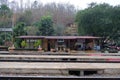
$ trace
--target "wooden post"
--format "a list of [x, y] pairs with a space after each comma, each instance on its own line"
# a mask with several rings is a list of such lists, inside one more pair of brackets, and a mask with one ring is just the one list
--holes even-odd
[[69, 50], [70, 48], [70, 39], [68, 45], [69, 43]]
[[28, 39], [29, 49], [30, 47], [30, 39]]
[[84, 70], [80, 70], [80, 76], [84, 76]]

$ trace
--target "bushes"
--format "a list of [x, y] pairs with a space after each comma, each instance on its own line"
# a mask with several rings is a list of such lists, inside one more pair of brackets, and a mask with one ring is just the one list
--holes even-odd
[[26, 48], [17, 48], [13, 50], [18, 51], [38, 51], [38, 49], [34, 49]]
[[111, 49], [107, 52], [112, 53], [118, 53], [118, 50], [114, 49]]
[[22, 48], [25, 48], [27, 45], [26, 41], [22, 41], [21, 44]]
[[22, 39], [16, 38], [16, 37], [24, 35], [26, 35], [26, 32], [24, 28], [25, 27], [25, 23], [21, 22], [20, 22], [14, 27], [13, 28], [13, 41], [16, 48], [21, 48], [22, 47], [21, 42], [22, 44]]
[[10, 45], [5, 45], [7, 41], [8, 42], [11, 42], [12, 41], [12, 37], [11, 33], [0, 33], [0, 45], [9, 46]]
[[106, 51], [109, 53], [118, 53], [118, 50], [114, 49], [110, 49], [106, 48], [101, 50], [102, 53], [106, 53]]
[[40, 45], [41, 45], [41, 40], [37, 40], [34, 44], [35, 49], [36, 48]]

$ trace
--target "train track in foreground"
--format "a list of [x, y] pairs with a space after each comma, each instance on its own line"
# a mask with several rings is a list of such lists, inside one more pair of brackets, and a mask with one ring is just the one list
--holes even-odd
[[110, 60], [108, 61], [100, 60], [78, 60], [80, 61], [76, 60], [72, 59], [74, 60], [33, 60], [35, 59], [31, 60], [27, 59], [23, 60], [15, 59], [8, 59], [10, 60], [6, 59], [7, 60], [3, 59], [5, 60], [0, 60], [0, 62], [61, 62], [66, 63], [64, 62], [69, 63], [73, 62], [78, 63], [120, 63], [120, 60], [116, 61], [118, 60], [112, 60], [114, 61]]
[[100, 59], [94, 60], [96, 59], [91, 60], [87, 59], [79, 60], [72, 58], [74, 59], [65, 58], [61, 59], [57, 59], [59, 60], [55, 59], [51, 60], [53, 59], [45, 59], [47, 60], [43, 59], [0, 59], [0, 62], [64, 62], [68, 63], [72, 62], [79, 63], [120, 63], [120, 60], [114, 59]]
[[79, 56], [77, 55], [84, 56], [86, 55], [91, 56], [96, 56], [94, 55], [101, 56], [120, 56], [120, 53], [65, 53], [67, 52], [63, 53], [54, 53], [56, 52], [52, 53], [54, 52], [48, 52], [50, 53], [46, 52], [38, 53], [40, 52], [33, 53], [29, 52], [31, 53], [27, 52], [27, 53], [20, 52], [22, 53], [16, 53], [18, 52], [14, 53], [4, 52], [0, 52], [0, 55], [70, 55], [68, 56], [72, 55], [71, 56], [75, 55], [76, 57], [76, 55]]
[[113, 76], [109, 76], [105, 77], [106, 76], [102, 77], [104, 76], [80, 76], [82, 77], [72, 76], [73, 77], [69, 76], [0, 76], [0, 80], [120, 80], [120, 77]]

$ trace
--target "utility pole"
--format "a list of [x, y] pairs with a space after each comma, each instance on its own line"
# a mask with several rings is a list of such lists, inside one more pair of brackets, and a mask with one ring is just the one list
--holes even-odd
[[23, 12], [23, 0], [20, 0], [20, 4], [21, 12]]
[[12, 19], [12, 41], [14, 44], [14, 34], [13, 29], [15, 25], [16, 14], [13, 12]]

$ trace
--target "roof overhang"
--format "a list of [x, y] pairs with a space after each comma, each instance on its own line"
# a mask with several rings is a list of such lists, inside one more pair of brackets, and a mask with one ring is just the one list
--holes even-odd
[[20, 36], [16, 38], [27, 39], [43, 39], [45, 37], [43, 36]]
[[27, 39], [100, 39], [101, 37], [87, 36], [20, 36], [16, 38]]

